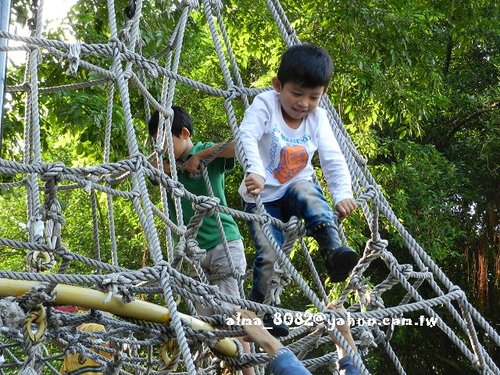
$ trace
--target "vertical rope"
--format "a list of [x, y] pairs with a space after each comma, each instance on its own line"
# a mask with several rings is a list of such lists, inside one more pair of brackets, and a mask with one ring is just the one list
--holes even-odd
[[[144, 169], [140, 166], [138, 170], [133, 176], [134, 188], [138, 190], [144, 205], [145, 215], [144, 229], [148, 240], [152, 259], [157, 265], [163, 262], [159, 241], [153, 219], [153, 213], [148, 195], [144, 178]], [[185, 364], [190, 375], [195, 375], [196, 373], [193, 361], [187, 343], [184, 331], [179, 318], [170, 285], [170, 275], [164, 270], [160, 276], [160, 280], [166, 301], [172, 315], [172, 323], [176, 332]], [[129, 150], [130, 155], [138, 155], [138, 147], [132, 120], [129, 98], [128, 87], [125, 81], [122, 67], [120, 54], [115, 44], [114, 53], [114, 59], [116, 63], [116, 74], [124, 111]], [[117, 34], [115, 13], [113, 0], [107, 0], [110, 26], [111, 32], [111, 37], [116, 41]]]
[[[115, 90], [115, 83], [111, 81], [108, 85], [106, 115], [104, 147], [104, 156], [103, 160], [107, 164], [110, 160], [111, 146], [111, 137], [113, 121], [113, 106]], [[110, 237], [111, 261], [113, 265], [117, 266], [119, 265], [115, 227], [114, 214], [113, 197], [109, 193], [107, 196], [107, 207], [108, 225]], [[112, 71], [115, 71], [116, 67], [116, 61], [113, 60]]]
[[196, 375], [196, 369], [189, 348], [186, 338], [184, 329], [179, 315], [177, 312], [177, 307], [170, 285], [170, 276], [166, 267], [164, 267], [160, 275], [161, 284], [166, 300], [168, 308], [171, 314], [171, 325], [174, 329], [179, 343], [179, 347], [183, 357], [187, 370], [188, 375]]
[[289, 47], [296, 44], [300, 42], [290, 24], [279, 2], [280, 1], [266, 0], [269, 9], [278, 27], [287, 46]]
[[[178, 181], [171, 129], [173, 113], [171, 109], [174, 95], [176, 82], [165, 76], [163, 81], [161, 97], [161, 106], [169, 110], [170, 114], [165, 124], [163, 116], [159, 116], [157, 144], [157, 155], [158, 165], [161, 171], [163, 171], [163, 163], [159, 162], [163, 159], [163, 153], [166, 148], [170, 166], [171, 175], [174, 180]], [[173, 73], [177, 73], [181, 55], [183, 38], [190, 8], [187, 3], [181, 13], [180, 19], [170, 40], [166, 64], [165, 68], [170, 69]], [[174, 205], [178, 226], [183, 226], [184, 224], [182, 209], [180, 198], [174, 194], [172, 198]], [[170, 229], [165, 226], [167, 247], [167, 254], [169, 262], [174, 259], [174, 247]], [[168, 214], [168, 199], [166, 190], [161, 185], [160, 189], [162, 204], [165, 214]], [[172, 56], [172, 50], [176, 50], [174, 56]]]
[[[106, 120], [105, 143], [105, 149], [104, 162], [107, 163], [109, 162], [111, 146], [111, 137], [113, 118], [113, 106], [115, 87], [112, 81], [108, 86], [108, 94], [107, 105]], [[111, 260], [113, 265], [118, 266], [119, 264], [115, 226], [114, 212], [113, 197], [109, 193], [107, 196], [107, 205], [108, 209], [107, 213], [108, 219], [108, 225], [110, 236]]]
[[[30, 81], [30, 89], [26, 96], [25, 138], [27, 143], [25, 159], [30, 163], [41, 162], [41, 153], [38, 104], [38, 69], [39, 49], [34, 46], [28, 55], [25, 75], [25, 79]], [[28, 198], [28, 228], [31, 242], [38, 243], [42, 242], [43, 232], [43, 224], [41, 216], [41, 206], [38, 185], [38, 179], [36, 173], [32, 173], [27, 176]], [[37, 6], [32, 2], [32, 16], [34, 23], [32, 30], [32, 36], [36, 37], [40, 37], [41, 30], [42, 2]]]
[[[216, 6], [215, 12], [219, 27], [221, 33], [225, 44], [230, 63], [233, 73], [234, 78], [238, 86], [243, 88], [243, 82], [237, 62], [224, 24], [220, 10], [220, 7]], [[248, 97], [243, 93], [242, 98], [245, 108], [249, 106]]]
[[[108, 8], [108, 12], [111, 34], [114, 46], [114, 61], [118, 87], [119, 88], [125, 119], [127, 138], [127, 142], [130, 156], [138, 155], [139, 151], [132, 119], [129, 96], [128, 87], [125, 81], [123, 69], [121, 63], [121, 56], [118, 47], [116, 19], [113, 0], [107, 0]], [[153, 261], [157, 264], [163, 260], [160, 248], [160, 245], [153, 218], [153, 213], [145, 182], [143, 168], [139, 167], [137, 172], [132, 175], [134, 189], [138, 191], [144, 204], [145, 216], [145, 221], [141, 222], [144, 229]]]
[[[93, 238], [95, 253], [95, 258], [99, 261], [101, 261], [101, 252], [99, 232], [99, 227], [98, 210], [97, 206], [98, 204], [95, 189], [91, 189], [91, 206], [92, 210], [93, 232]], [[101, 271], [99, 268], [98, 272], [101, 273]]]

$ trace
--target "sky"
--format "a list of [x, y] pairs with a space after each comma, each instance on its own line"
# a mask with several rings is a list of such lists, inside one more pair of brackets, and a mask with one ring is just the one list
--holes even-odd
[[60, 19], [66, 17], [69, 10], [76, 2], [76, 0], [44, 0], [44, 12], [43, 16], [44, 22], [48, 20], [50, 21]]
[[[42, 17], [43, 21], [43, 30], [48, 30], [56, 28], [60, 20], [66, 18], [69, 10], [75, 4], [77, 0], [45, 0]], [[25, 52], [12, 51], [8, 53], [8, 57], [11, 63], [19, 64], [24, 62], [26, 58]], [[27, 27], [21, 27], [18, 25], [10, 25], [10, 32], [25, 36], [29, 36], [29, 31]], [[72, 42], [75, 39], [70, 35], [66, 35], [66, 41]], [[13, 41], [9, 41], [9, 45], [13, 46], [23, 44], [21, 43], [17, 43]]]

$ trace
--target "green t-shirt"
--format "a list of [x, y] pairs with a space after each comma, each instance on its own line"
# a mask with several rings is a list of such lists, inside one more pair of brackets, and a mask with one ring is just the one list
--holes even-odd
[[[234, 166], [234, 158], [215, 158], [212, 162], [207, 165], [208, 173], [214, 196], [220, 199], [220, 205], [228, 206], [225, 195], [225, 172], [231, 170]], [[209, 250], [222, 243], [222, 238], [219, 232], [215, 217], [211, 216], [205, 216], [200, 227], [196, 238], [201, 248]], [[197, 177], [193, 177], [189, 172], [178, 171], [178, 180], [191, 194], [208, 196], [207, 187], [201, 174]], [[231, 241], [241, 239], [237, 224], [231, 216], [223, 213], [219, 214], [222, 223], [227, 241]], [[182, 197], [181, 201], [184, 223], [187, 225], [195, 213], [192, 206], [192, 202]], [[193, 146], [188, 157], [194, 155], [203, 150], [213, 146], [212, 142], [199, 143]], [[170, 213], [170, 217], [175, 220], [175, 210], [171, 201], [169, 207]]]

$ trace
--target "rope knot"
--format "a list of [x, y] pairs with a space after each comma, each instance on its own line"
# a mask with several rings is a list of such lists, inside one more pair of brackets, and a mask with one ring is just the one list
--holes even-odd
[[267, 225], [272, 224], [274, 218], [269, 214], [266, 212], [261, 215], [259, 215], [261, 227], [263, 227]]
[[75, 76], [77, 72], [79, 66], [80, 60], [81, 46], [81, 42], [78, 42], [74, 43], [69, 46], [69, 50], [67, 54], [70, 65], [67, 71], [70, 75]]
[[45, 173], [43, 173], [41, 177], [42, 181], [46, 182], [54, 178], [57, 182], [62, 176], [62, 172], [64, 168], [64, 163], [58, 162], [55, 163], [52, 163], [47, 166], [47, 169]]
[[34, 306], [51, 302], [55, 299], [55, 296], [46, 291], [48, 287], [47, 284], [38, 284], [28, 291], [21, 296], [17, 298], [17, 301], [22, 308], [26, 311], [31, 310]]
[[413, 271], [413, 266], [410, 264], [402, 264], [398, 266], [399, 271], [402, 273], [405, 278], [408, 278]]
[[79, 352], [78, 346], [80, 339], [80, 335], [77, 330], [74, 335], [75, 336], [70, 336], [68, 339], [68, 345], [66, 346], [65, 353], [68, 354], [78, 354]]
[[56, 263], [55, 259], [52, 253], [49, 253], [44, 251], [40, 251], [30, 250], [26, 256], [26, 259], [31, 268], [39, 272], [48, 270], [52, 268]]
[[296, 216], [292, 216], [285, 225], [285, 230], [284, 228], [285, 235], [286, 237], [290, 237], [291, 235], [295, 235], [300, 237], [304, 235], [305, 233], [305, 228], [300, 219]]
[[368, 185], [363, 193], [356, 198], [356, 203], [359, 205], [363, 204], [362, 203], [374, 198], [375, 197], [377, 196], [377, 192], [375, 188], [371, 185]]
[[128, 80], [132, 77], [133, 73], [130, 69], [128, 69], [124, 71], [123, 76], [125, 80]]
[[360, 343], [360, 347], [362, 348], [377, 347], [373, 334], [367, 327], [362, 327], [362, 330], [359, 336]]
[[110, 44], [112, 48], [116, 48], [118, 51], [122, 52], [122, 48], [121, 48], [123, 45], [122, 41], [119, 38], [115, 37], [111, 37], [109, 40], [109, 44]]
[[62, 225], [65, 223], [65, 219], [64, 218], [61, 214], [60, 211], [60, 207], [59, 205], [59, 210], [55, 210], [51, 208], [50, 210], [45, 212], [45, 218], [50, 220], [61, 225]]
[[[103, 375], [115, 375], [119, 374], [119, 371], [123, 361], [123, 357], [115, 357], [114, 360], [108, 362], [104, 371], [103, 370]], [[122, 355], [124, 354], [123, 352]]]
[[173, 182], [172, 185], [172, 194], [176, 197], [180, 197], [180, 198], [184, 197], [185, 193], [185, 191], [183, 185], [177, 181], [171, 180]]
[[449, 290], [450, 293], [458, 291], [461, 291], [461, 288], [456, 285], [454, 285], [450, 287]]
[[213, 348], [217, 345], [219, 338], [213, 331], [201, 331], [203, 332], [199, 332], [199, 334], [195, 333], [195, 337], [196, 336], [202, 340], [199, 341], [202, 341], [207, 344], [208, 347]]
[[199, 4], [198, 0], [182, 0], [182, 4], [183, 6], [191, 8], [192, 10], [197, 9], [199, 8]]
[[27, 93], [31, 93], [31, 85], [28, 81], [24, 82], [21, 86]]
[[217, 208], [220, 202], [220, 199], [215, 197], [202, 196], [198, 196], [198, 201], [193, 203], [193, 209], [198, 213], [203, 213], [208, 216], [214, 216], [216, 212], [216, 208]]
[[380, 294], [372, 292], [367, 295], [368, 302], [368, 306], [372, 309], [384, 309], [385, 307], [384, 302]]
[[104, 303], [106, 304], [110, 302], [113, 295], [121, 296], [124, 303], [128, 303], [133, 301], [134, 299], [131, 295], [128, 289], [131, 283], [130, 279], [121, 274], [111, 274], [105, 279], [101, 282], [101, 286], [107, 293]]
[[66, 221], [62, 215], [62, 210], [56, 194], [57, 188], [57, 181], [61, 178], [64, 167], [64, 163], [55, 163], [49, 165], [46, 172], [41, 177], [44, 182], [45, 180], [45, 201], [43, 211], [43, 218], [46, 222], [44, 231], [46, 242], [51, 249], [58, 248], [60, 243], [61, 227]]
[[24, 312], [16, 301], [13, 297], [7, 297], [0, 300], [0, 329], [5, 328], [3, 327], [9, 328], [15, 331], [21, 331], [21, 325], [24, 319]]
[[383, 253], [387, 247], [388, 245], [388, 241], [383, 239], [373, 240], [371, 240], [371, 239], [367, 241], [366, 247], [370, 254], [373, 255], [379, 255]]
[[220, 11], [222, 9], [223, 5], [221, 0], [210, 0], [211, 5], [218, 11]]
[[186, 255], [186, 248], [187, 244], [186, 243], [186, 239], [183, 237], [181, 237], [179, 241], [175, 247], [174, 251], [175, 255], [175, 258], [181, 259], [185, 257]]
[[194, 239], [191, 238], [186, 241], [185, 247], [186, 245], [186, 250], [185, 252], [188, 257], [194, 261], [201, 262], [204, 258], [206, 254], [206, 250], [199, 247], [199, 246], [198, 242]]
[[281, 301], [281, 293], [284, 288], [290, 283], [291, 277], [283, 270], [275, 266], [273, 275], [269, 281], [269, 291], [264, 302], [267, 304], [279, 305]]
[[352, 290], [358, 290], [363, 288], [364, 287], [364, 283], [362, 281], [361, 277], [357, 274], [352, 274], [350, 278], [349, 284], [349, 288]]
[[465, 293], [459, 286], [455, 285], [454, 285], [449, 289], [449, 293], [454, 293], [459, 292], [459, 299], [462, 300], [466, 300], [467, 298]]
[[172, 119], [175, 113], [171, 106], [170, 106], [167, 108], [161, 107], [160, 113], [166, 118], [164, 119]]
[[229, 87], [226, 92], [228, 93], [227, 94], [225, 97], [225, 102], [230, 101], [234, 99], [238, 96], [240, 95], [240, 91], [237, 86], [233, 86]]
[[362, 157], [358, 152], [354, 153], [354, 157], [359, 166], [364, 167], [366, 167], [367, 163], [366, 159]]

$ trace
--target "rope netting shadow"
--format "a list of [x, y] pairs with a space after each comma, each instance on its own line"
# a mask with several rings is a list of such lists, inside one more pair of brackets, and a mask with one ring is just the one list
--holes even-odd
[[[294, 218], [284, 224], [266, 214], [261, 201], [257, 197], [258, 214], [248, 214], [239, 209], [224, 206], [211, 195], [210, 181], [205, 166], [199, 180], [207, 184], [208, 196], [195, 196], [178, 183], [176, 168], [171, 168], [171, 176], [152, 166], [140, 149], [129, 91], [133, 87], [144, 99], [147, 119], [153, 109], [161, 112], [158, 136], [154, 148], [158, 158], [166, 157], [175, 165], [170, 124], [176, 84], [187, 86], [198, 92], [222, 98], [229, 125], [236, 141], [238, 157], [245, 171], [246, 162], [239, 136], [235, 100], [248, 107], [249, 98], [265, 90], [244, 87], [224, 22], [222, 4], [215, 0], [184, 0], [178, 4], [180, 17], [170, 37], [164, 64], [141, 54], [142, 41], [140, 33], [142, 1], [136, 0], [123, 25], [118, 25], [114, 1], [107, 0], [111, 38], [108, 43], [71, 43], [43, 38], [41, 20], [43, 1], [34, 2], [32, 36], [25, 37], [2, 31], [0, 38], [21, 42], [23, 47], [1, 47], [0, 52], [24, 48], [28, 53], [23, 84], [7, 86], [7, 92], [25, 94], [23, 162], [0, 159], [0, 174], [13, 182], [0, 183], [0, 189], [26, 195], [26, 237], [4, 238], [0, 227], [0, 248], [26, 253], [28, 271], [22, 272], [0, 269], [0, 348], [3, 352], [2, 373], [58, 373], [63, 355], [80, 354], [102, 366], [104, 374], [141, 373], [209, 374], [217, 372], [222, 362], [236, 369], [251, 366], [262, 375], [270, 358], [263, 353], [243, 354], [240, 344], [232, 338], [243, 335], [242, 329], [225, 324], [232, 311], [224, 307], [228, 303], [260, 313], [296, 314], [312, 306], [313, 311], [324, 312], [328, 295], [308, 249], [303, 223]], [[418, 311], [434, 322], [479, 373], [500, 374], [499, 369], [479, 338], [485, 334], [496, 346], [500, 346], [500, 336], [468, 301], [464, 292], [452, 283], [399, 221], [354, 146], [331, 102], [325, 95], [320, 105], [327, 110], [331, 126], [348, 164], [356, 196], [371, 234], [361, 258], [339, 298], [339, 302], [352, 301], [348, 310], [352, 319], [404, 318]], [[228, 249], [220, 219], [221, 212], [242, 221], [259, 222], [278, 257], [271, 289], [266, 299], [271, 305], [246, 301], [243, 285], [244, 275], [231, 272], [240, 280], [241, 298], [219, 293], [218, 288], [211, 285], [200, 264], [205, 254], [195, 239], [203, 218], [208, 215], [215, 216], [227, 253]], [[42, 114], [38, 100], [39, 95], [98, 86], [106, 87], [108, 99], [102, 164], [85, 167], [69, 167], [60, 162], [42, 161], [40, 123]], [[226, 86], [215, 87], [178, 74], [185, 32], [191, 11], [204, 15]], [[347, 351], [351, 350], [336, 329], [329, 330], [324, 324], [311, 326], [304, 324], [290, 330], [290, 334], [282, 340], [313, 374], [320, 367], [333, 367], [337, 356], [331, 341], [334, 336]], [[65, 196], [77, 191], [84, 194], [90, 205], [92, 236], [87, 241], [94, 249], [94, 257], [83, 255], [65, 245], [63, 229], [65, 224]], [[120, 254], [128, 247], [116, 235], [115, 205], [117, 200], [129, 202], [132, 212], [142, 229], [151, 264], [133, 269], [120, 263]], [[399, 374], [407, 373], [390, 341], [398, 327], [374, 325], [354, 326], [353, 331], [362, 355], [375, 346], [382, 347]], [[51, 87], [39, 87], [39, 68], [50, 55], [69, 63], [69, 76], [84, 68], [98, 79]], [[114, 125], [113, 108], [117, 95], [121, 102], [129, 157], [116, 162], [109, 162]], [[379, 230], [381, 220], [387, 221], [397, 230], [412, 260], [403, 264], [390, 250]], [[300, 42], [278, 0], [265, 0], [286, 45], [293, 45]], [[279, 308], [280, 296], [291, 288], [300, 288], [308, 301], [299, 308]], [[375, 261], [385, 264], [385, 275], [380, 283], [374, 283], [368, 271]], [[383, 294], [397, 288], [404, 288], [404, 297], [396, 304], [387, 307]], [[310, 282], [304, 279], [305, 270], [296, 268], [289, 256], [294, 248], [305, 260]], [[181, 199], [192, 201], [195, 214], [189, 222], [183, 222]], [[276, 244], [269, 229], [270, 223], [283, 229], [286, 239], [282, 247]], [[75, 329], [84, 322], [101, 323], [106, 331], [88, 333]], [[75, 314], [55, 309], [54, 305], [75, 305], [90, 309], [86, 314]], [[110, 262], [103, 259], [102, 225], [108, 226]], [[159, 101], [148, 90], [148, 82], [163, 79]], [[213, 308], [215, 315], [199, 317], [196, 308], [199, 303]], [[354, 363], [364, 375], [370, 372], [358, 356], [353, 356]], [[158, 182], [161, 196], [153, 194], [148, 179]], [[95, 56], [106, 58], [109, 64], [97, 65]], [[328, 353], [320, 356], [311, 354], [318, 347]], [[172, 203], [176, 218], [172, 220], [169, 209]], [[345, 313], [335, 312], [332, 317], [346, 317]], [[101, 201], [108, 216], [102, 215]]]

